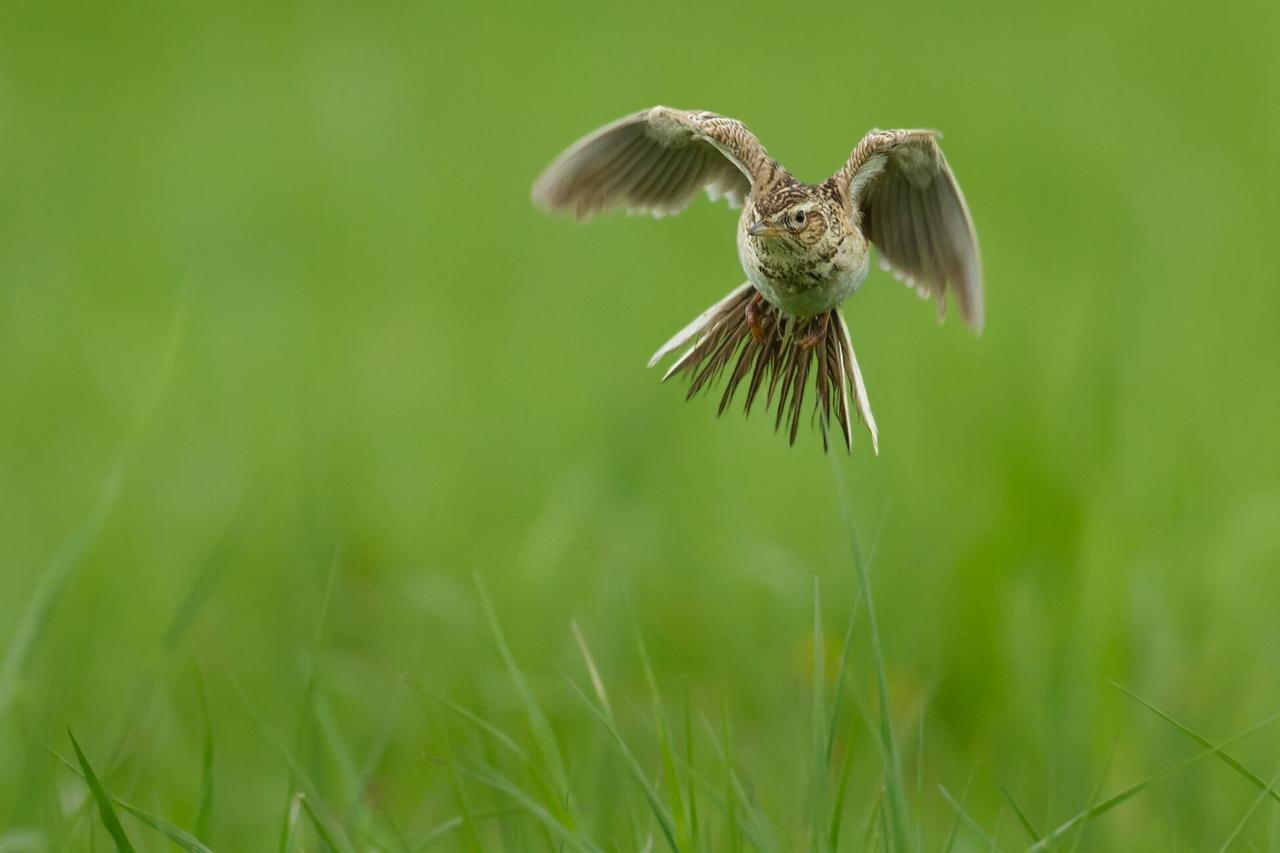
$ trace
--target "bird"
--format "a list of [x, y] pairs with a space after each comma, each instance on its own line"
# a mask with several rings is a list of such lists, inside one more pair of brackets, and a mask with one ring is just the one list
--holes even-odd
[[688, 399], [727, 375], [718, 410], [722, 415], [745, 380], [745, 413], [765, 388], [765, 409], [775, 408], [774, 429], [786, 425], [790, 445], [795, 442], [811, 370], [815, 396], [813, 414], [827, 449], [830, 419], [834, 416], [847, 450], [853, 450], [853, 411], [868, 429], [874, 453], [879, 453], [878, 432], [841, 304], [865, 282], [873, 246], [884, 268], [937, 303], [938, 321], [944, 320], [949, 292], [966, 324], [980, 333], [984, 318], [981, 262], [975, 228], [964, 195], [939, 145], [940, 132], [926, 129], [871, 130], [859, 141], [844, 164], [820, 184], [802, 183], [772, 157], [742, 122], [712, 112], [656, 106], [610, 122], [568, 147], [535, 179], [531, 201], [547, 212], [569, 212], [579, 220], [620, 208], [660, 217], [683, 211], [701, 191], [740, 209], [736, 248], [746, 279], [658, 348], [648, 366], [685, 347], [662, 378], [682, 375], [689, 378]]

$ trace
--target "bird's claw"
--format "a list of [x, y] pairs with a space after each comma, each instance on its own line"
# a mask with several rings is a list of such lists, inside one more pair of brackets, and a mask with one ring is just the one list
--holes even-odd
[[766, 339], [764, 324], [760, 315], [759, 306], [763, 299], [762, 294], [756, 292], [747, 304], [745, 309], [746, 319], [752, 336], [756, 343], [762, 345]]
[[801, 338], [797, 342], [797, 346], [803, 350], [808, 350], [816, 346], [825, 339], [830, 321], [830, 313], [829, 311], [822, 314], [818, 327]]

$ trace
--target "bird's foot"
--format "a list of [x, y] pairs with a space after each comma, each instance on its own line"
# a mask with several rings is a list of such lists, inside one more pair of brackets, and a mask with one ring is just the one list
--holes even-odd
[[797, 341], [797, 346], [801, 349], [810, 349], [816, 346], [826, 338], [831, 317], [831, 311], [826, 311], [821, 316], [817, 328], [807, 334]]
[[763, 301], [763, 295], [757, 291], [746, 305], [745, 310], [746, 319], [752, 336], [757, 344], [763, 344], [766, 339], [766, 334], [764, 322], [761, 316], [760, 306]]

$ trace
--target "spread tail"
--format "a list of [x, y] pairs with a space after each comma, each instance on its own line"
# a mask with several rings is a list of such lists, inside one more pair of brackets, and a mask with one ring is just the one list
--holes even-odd
[[790, 442], [794, 445], [811, 371], [815, 395], [812, 417], [818, 423], [826, 449], [831, 417], [836, 419], [847, 448], [852, 450], [852, 419], [850, 403], [870, 433], [874, 451], [878, 453], [877, 430], [846, 324], [838, 309], [810, 317], [798, 318], [787, 316], [763, 299], [756, 308], [757, 328], [764, 332], [759, 340], [753, 333], [746, 309], [756, 294], [754, 288], [747, 282], [713, 305], [658, 350], [648, 364], [652, 366], [666, 355], [693, 341], [664, 375], [664, 380], [681, 373], [690, 379], [687, 400], [716, 382], [727, 368], [729, 372], [717, 411], [721, 415], [729, 406], [740, 384], [747, 382], [744, 411], [748, 414], [761, 389], [765, 389], [765, 409], [775, 407], [775, 430], [787, 422]]

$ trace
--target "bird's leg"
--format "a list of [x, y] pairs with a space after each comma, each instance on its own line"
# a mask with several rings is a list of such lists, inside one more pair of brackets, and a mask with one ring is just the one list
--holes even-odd
[[802, 349], [809, 349], [815, 346], [824, 340], [827, 334], [831, 316], [831, 311], [827, 311], [822, 314], [817, 327], [798, 341], [797, 346]]
[[763, 301], [763, 295], [757, 290], [745, 308], [745, 314], [752, 336], [757, 344], [764, 344], [766, 337], [764, 326], [760, 314], [760, 305]]

